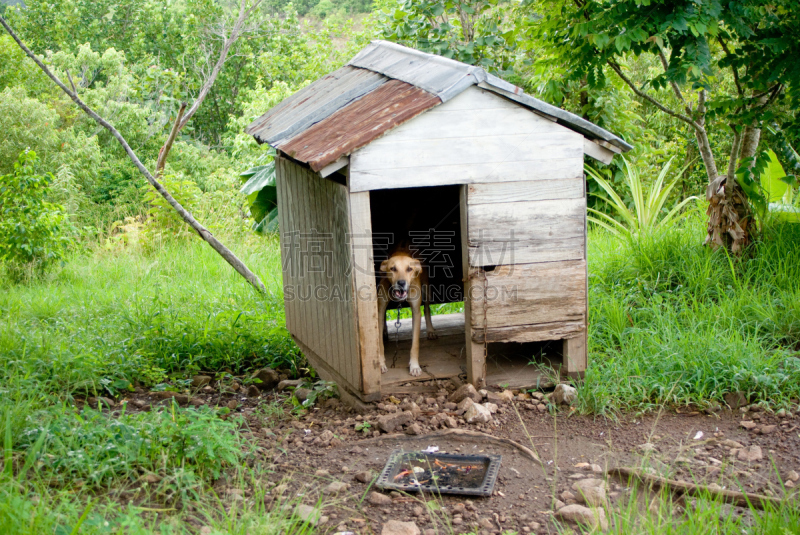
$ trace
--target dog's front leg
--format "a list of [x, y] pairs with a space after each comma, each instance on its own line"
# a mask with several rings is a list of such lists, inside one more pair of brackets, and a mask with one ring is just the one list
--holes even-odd
[[410, 355], [409, 370], [410, 374], [415, 377], [420, 376], [422, 371], [419, 362], [419, 343], [421, 324], [421, 316], [420, 311], [421, 299], [417, 299], [410, 302], [412, 310], [412, 343]]
[[379, 361], [381, 373], [387, 373], [387, 368], [385, 360], [384, 337], [384, 331], [386, 327], [386, 311], [388, 306], [388, 302], [385, 297], [379, 293], [378, 302], [379, 312], [378, 316], [379, 320]]

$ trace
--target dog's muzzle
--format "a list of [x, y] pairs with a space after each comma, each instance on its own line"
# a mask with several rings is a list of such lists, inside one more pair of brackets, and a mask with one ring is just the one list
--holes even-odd
[[390, 295], [393, 300], [398, 301], [405, 301], [408, 297], [408, 286], [405, 284], [401, 284], [406, 281], [401, 281], [391, 287], [390, 291]]

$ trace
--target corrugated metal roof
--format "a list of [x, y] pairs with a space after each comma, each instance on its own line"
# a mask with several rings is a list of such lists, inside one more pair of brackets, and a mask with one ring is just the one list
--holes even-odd
[[391, 80], [380, 86], [368, 94], [344, 107], [281, 146], [280, 150], [296, 160], [307, 162], [314, 171], [318, 171], [341, 156], [367, 144], [390, 129], [442, 102], [438, 97], [422, 89], [398, 80]]
[[582, 118], [526, 94], [519, 88], [477, 67], [384, 41], [373, 41], [344, 67], [321, 78], [280, 103], [251, 124], [246, 130], [260, 142], [268, 144], [309, 165], [316, 171], [372, 141], [394, 127], [439, 103], [447, 101], [474, 84], [520, 104], [594, 140], [602, 140], [625, 152], [634, 148], [622, 139]]
[[346, 66], [321, 78], [284, 100], [248, 126], [246, 133], [253, 135], [258, 141], [279, 148], [283, 143], [357, 99], [363, 96], [389, 80], [381, 74], [362, 69]]

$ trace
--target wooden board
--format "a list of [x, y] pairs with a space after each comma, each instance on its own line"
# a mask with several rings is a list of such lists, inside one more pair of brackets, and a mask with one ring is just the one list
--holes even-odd
[[[468, 233], [470, 226], [469, 208], [468, 203], [469, 191], [467, 186], [462, 186], [460, 190], [460, 224], [462, 251], [462, 278], [464, 286], [464, 308], [465, 318], [471, 318], [475, 315], [474, 302], [473, 277], [478, 273], [479, 269], [474, 267], [470, 259], [470, 250], [468, 244]], [[475, 336], [476, 329], [485, 332], [486, 325], [482, 323], [476, 324], [471, 321], [465, 324], [465, 350], [468, 381], [476, 387], [485, 387], [486, 359], [485, 361], [486, 349], [485, 344], [475, 342]]]
[[468, 186], [470, 205], [517, 202], [565, 199], [575, 199], [584, 197], [585, 179], [581, 175], [574, 178], [566, 178], [559, 180], [541, 180], [514, 182], [487, 183], [473, 184]]
[[383, 137], [352, 153], [350, 157], [350, 191], [361, 191], [390, 188], [564, 178], [582, 176], [584, 146], [582, 135], [545, 119], [530, 111], [490, 92], [472, 86], [451, 100], [390, 131]]
[[577, 322], [585, 323], [586, 298], [586, 261], [582, 260], [518, 265], [505, 265], [488, 272], [474, 274], [471, 279], [473, 307], [471, 313], [471, 324], [476, 328], [485, 324], [489, 330], [507, 328], [511, 326]]
[[[464, 313], [453, 313], [449, 314], [432, 315], [432, 322], [437, 334], [441, 337], [456, 335], [462, 335], [464, 332]], [[400, 327], [398, 330], [395, 325], [394, 313], [390, 311], [390, 315], [387, 319], [388, 329], [387, 331], [390, 341], [398, 340], [410, 340], [412, 337], [412, 323], [411, 318], [404, 318], [400, 320]], [[421, 338], [426, 338], [427, 329], [425, 321], [421, 321]]]
[[580, 198], [502, 203], [469, 204], [469, 220], [468, 241], [471, 266], [481, 266], [505, 264], [518, 264], [583, 259], [585, 255], [585, 217], [586, 205], [585, 198]]
[[284, 301], [288, 329], [300, 343], [326, 364], [349, 389], [359, 391], [362, 387], [362, 369], [360, 361], [355, 307], [353, 274], [348, 236], [350, 232], [348, 193], [346, 187], [325, 179], [285, 158], [279, 157], [275, 160], [278, 189]]

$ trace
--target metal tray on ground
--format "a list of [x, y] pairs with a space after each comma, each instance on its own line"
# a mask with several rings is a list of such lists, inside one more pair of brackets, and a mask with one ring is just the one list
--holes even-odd
[[423, 491], [442, 494], [453, 494], [479, 496], [491, 496], [499, 471], [502, 455], [469, 455], [395, 450], [391, 454], [375, 485], [381, 489], [415, 492]]

